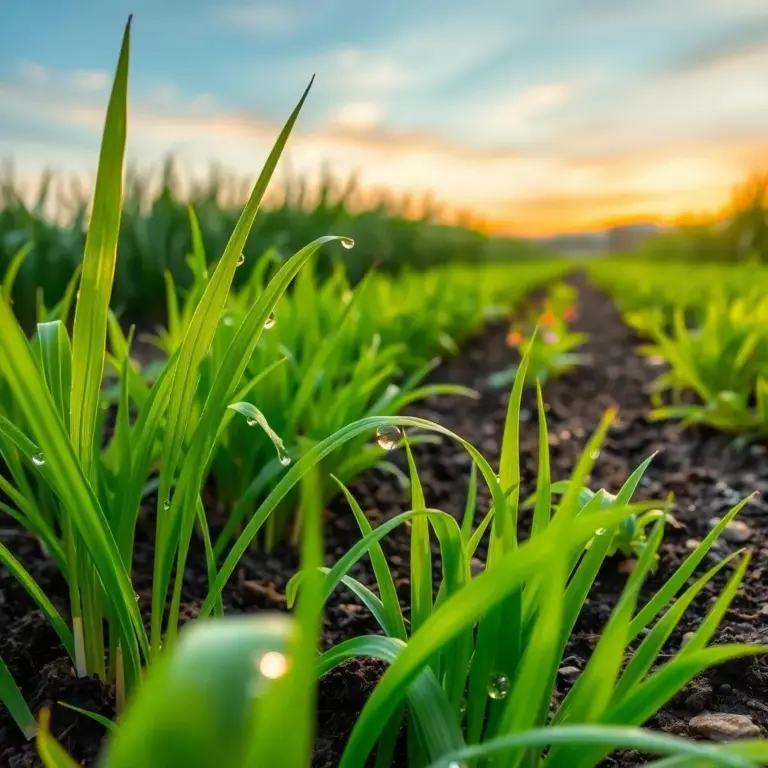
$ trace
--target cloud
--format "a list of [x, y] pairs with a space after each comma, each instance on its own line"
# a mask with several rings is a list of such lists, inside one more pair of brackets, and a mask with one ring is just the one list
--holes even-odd
[[[671, 217], [684, 207], [701, 208], [717, 206], [727, 195], [729, 189], [768, 147], [768, 140], [735, 146], [726, 140], [675, 144], [660, 150], [637, 152], [630, 147], [608, 158], [573, 155], [569, 150], [523, 154], [496, 149], [474, 149], [428, 133], [399, 133], [368, 127], [379, 115], [376, 103], [350, 103], [346, 110], [346, 119], [317, 128], [297, 127], [286, 152], [293, 170], [314, 177], [325, 162], [342, 178], [358, 170], [363, 186], [389, 188], [397, 192], [433, 192], [450, 207], [472, 209], [499, 228], [533, 235], [597, 225], [608, 218]], [[204, 173], [212, 159], [253, 179], [279, 131], [279, 126], [252, 114], [230, 110], [202, 113], [194, 100], [178, 98], [162, 112], [145, 100], [132, 110], [129, 134], [129, 157], [156, 164], [170, 149], [174, 151], [190, 173]], [[82, 102], [53, 102], [47, 98], [26, 109], [55, 133], [76, 128], [92, 138], [94, 162], [104, 107]], [[570, 90], [553, 87], [518, 96], [519, 114], [527, 114], [561, 103]], [[7, 88], [0, 91], [0, 110], [16, 109], [20, 103], [10, 101]]]
[[708, 37], [702, 41], [700, 37], [693, 46], [681, 54], [677, 54], [662, 66], [662, 71], [670, 74], [695, 73], [702, 73], [754, 55], [758, 55], [768, 49], [768, 11], [763, 18], [746, 20]]
[[344, 104], [332, 114], [329, 120], [329, 126], [356, 132], [366, 132], [377, 128], [381, 123], [384, 116], [384, 111], [379, 103], [369, 101], [362, 101], [358, 102], [349, 102]]
[[262, 37], [287, 37], [296, 32], [299, 26], [299, 16], [287, 4], [287, 0], [282, 3], [275, 0], [271, 2], [252, 2], [234, 5], [226, 5], [218, 10], [222, 21], [231, 29], [242, 33], [253, 34]]
[[52, 92], [64, 93], [75, 95], [92, 92], [98, 92], [107, 90], [111, 82], [110, 74], [102, 70], [91, 70], [79, 69], [68, 71], [52, 70], [37, 62], [27, 60], [23, 60], [17, 63], [16, 72], [20, 84], [39, 90], [46, 89]]

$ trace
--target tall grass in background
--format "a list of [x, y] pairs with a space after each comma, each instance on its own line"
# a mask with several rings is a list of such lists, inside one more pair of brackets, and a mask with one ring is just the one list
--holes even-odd
[[723, 211], [703, 217], [692, 217], [670, 230], [646, 240], [635, 254], [639, 258], [651, 260], [736, 263], [743, 262], [768, 262], [768, 171], [752, 173], [746, 180], [734, 188], [731, 199]]
[[[345, 260], [349, 279], [355, 284], [374, 263], [391, 272], [404, 267], [420, 269], [452, 262], [472, 264], [544, 257], [548, 253], [534, 244], [510, 238], [489, 236], [473, 229], [471, 220], [445, 225], [441, 209], [428, 198], [422, 200], [360, 190], [354, 179], [343, 181], [326, 172], [315, 190], [303, 179], [289, 181], [265, 205], [245, 249], [247, 264], [236, 276], [235, 285], [242, 285], [249, 277], [250, 267], [263, 252], [273, 247], [283, 259], [321, 231], [344, 231], [359, 243], [353, 256], [336, 244], [318, 261], [321, 274], [330, 274], [334, 259]], [[221, 254], [247, 197], [248, 187], [239, 178], [214, 170], [205, 182], [182, 184], [171, 160], [159, 176], [128, 171], [119, 239], [120, 254], [113, 297], [114, 306], [134, 317], [152, 315], [160, 319], [164, 296], [163, 274], [167, 270], [180, 287], [191, 282], [185, 261], [193, 246], [188, 220], [187, 203], [196, 210], [205, 253]], [[26, 324], [33, 321], [40, 291], [49, 307], [60, 300], [81, 258], [89, 212], [88, 190], [75, 179], [46, 173], [35, 192], [26, 195], [10, 169], [0, 175], [0, 280], [21, 248], [30, 249], [16, 279], [15, 310]]]
[[651, 417], [661, 419], [678, 419], [687, 424], [705, 424], [721, 430], [751, 437], [768, 434], [768, 266], [755, 262], [732, 264], [703, 264], [693, 269], [689, 263], [659, 263], [654, 260], [616, 259], [592, 266], [593, 279], [611, 293], [629, 325], [635, 329], [644, 341], [638, 350], [660, 371], [653, 387]]

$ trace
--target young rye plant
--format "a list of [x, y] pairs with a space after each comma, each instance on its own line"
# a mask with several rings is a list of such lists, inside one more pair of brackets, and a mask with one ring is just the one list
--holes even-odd
[[[129, 363], [129, 343], [114, 351], [120, 391], [113, 437], [102, 450], [102, 391], [109, 308], [120, 222], [130, 30], [128, 22], [109, 101], [71, 338], [62, 318], [39, 324], [32, 343], [28, 342], [5, 294], [0, 297], [0, 357], [4, 361], [0, 383], [0, 450], [9, 474], [0, 477], [0, 488], [7, 499], [1, 509], [37, 537], [68, 583], [71, 621], [65, 621], [25, 569], [4, 546], [0, 546], [0, 561], [24, 586], [56, 630], [79, 675], [95, 674], [117, 685], [118, 705], [137, 688], [143, 666], [174, 642], [178, 625], [182, 581], [190, 540], [196, 523], [203, 534], [212, 584], [217, 574], [199, 494], [215, 443], [239, 391], [244, 370], [279, 299], [301, 268], [324, 243], [343, 240], [335, 235], [317, 239], [284, 263], [246, 314], [206, 387], [207, 396], [199, 411], [192, 408], [201, 379], [200, 367], [214, 340], [237, 264], [263, 195], [309, 89], [291, 115], [268, 158], [224, 252], [200, 295], [177, 350], [131, 414], [130, 400], [136, 401], [136, 375]], [[159, 471], [150, 632], [145, 629], [131, 581], [135, 528], [140, 505], [155, 466]], [[0, 695], [27, 733], [30, 726], [29, 711], [19, 704], [19, 694], [4, 666], [0, 667]], [[220, 612], [222, 583], [210, 592], [209, 612]]]
[[[547, 261], [537, 265], [476, 268], [469, 282], [466, 268], [450, 266], [402, 275], [397, 279], [371, 271], [356, 287], [351, 286], [340, 264], [329, 279], [320, 280], [311, 264], [299, 274], [294, 289], [280, 300], [257, 349], [249, 360], [235, 409], [247, 418], [230, 418], [217, 443], [211, 463], [219, 501], [234, 509], [214, 548], [217, 554], [274, 484], [282, 466], [309, 445], [315, 444], [350, 422], [368, 415], [392, 415], [416, 400], [435, 394], [475, 395], [464, 388], [447, 385], [419, 386], [434, 365], [434, 354], [456, 351], [457, 343], [482, 326], [485, 311], [499, 304], [505, 312], [513, 300], [563, 267], [559, 263]], [[280, 260], [272, 249], [259, 258], [244, 286], [230, 293], [222, 321], [204, 361], [194, 409], [200, 409], [208, 396], [207, 386], [248, 310], [260, 295]], [[197, 246], [189, 261], [194, 278], [191, 289], [181, 297], [167, 274], [169, 325], [150, 339], [168, 358], [178, 350], [206, 281], [206, 261], [199, 236], [192, 237]], [[345, 482], [364, 469], [382, 462], [383, 450], [362, 437], [325, 459], [325, 469]], [[266, 523], [264, 538], [270, 548], [292, 521], [295, 504], [290, 501]], [[123, 349], [128, 345], [115, 318], [109, 325], [114, 348]], [[137, 377], [135, 394], [139, 403], [145, 399], [150, 386]], [[272, 432], [251, 429], [260, 413], [269, 422]], [[336, 485], [323, 478], [324, 498], [339, 491]], [[192, 233], [200, 233], [196, 218], [190, 208]], [[157, 366], [151, 362], [142, 373], [148, 380]]]
[[[736, 506], [664, 584], [639, 607], [638, 598], [645, 579], [654, 564], [663, 534], [664, 514], [657, 518], [624, 590], [583, 673], [557, 710], [550, 714], [550, 702], [567, 641], [604, 559], [611, 553], [633, 507], [630, 500], [651, 459], [635, 470], [615, 497], [581, 492], [613, 414], [608, 414], [583, 452], [558, 504], [552, 502], [545, 412], [539, 390], [539, 469], [530, 540], [521, 542], [517, 528], [519, 481], [519, 411], [527, 358], [521, 367], [511, 395], [498, 476], [472, 447], [453, 435], [467, 450], [490, 489], [493, 504], [475, 528], [475, 495], [472, 487], [462, 524], [447, 513], [427, 507], [413, 458], [407, 446], [412, 488], [411, 509], [373, 530], [350, 492], [345, 492], [364, 538], [330, 569], [326, 569], [325, 598], [342, 583], [356, 594], [375, 616], [385, 636], [357, 637], [321, 655], [320, 674], [354, 656], [373, 656], [391, 664], [360, 715], [341, 763], [344, 768], [361, 765], [378, 740], [379, 765], [389, 766], [405, 699], [409, 710], [409, 765], [485, 765], [486, 758], [504, 754], [503, 765], [593, 766], [624, 742], [620, 727], [640, 726], [700, 671], [729, 659], [765, 652], [765, 648], [745, 645], [707, 646], [742, 580], [750, 557], [740, 551], [688, 583], [723, 529], [747, 501]], [[411, 619], [404, 617], [379, 539], [409, 520], [411, 524]], [[735, 571], [690, 642], [659, 655], [693, 599], [729, 561]], [[366, 554], [370, 557], [378, 588], [378, 596], [348, 575], [349, 568]], [[437, 596], [433, 599], [429, 538], [432, 531], [440, 545], [442, 570]], [[486, 532], [489, 536], [486, 569], [473, 579], [469, 564]], [[291, 599], [304, 574], [291, 584]]]
[[[313, 680], [353, 657], [376, 658], [389, 665], [360, 714], [340, 761], [342, 768], [362, 768], [375, 748], [377, 767], [391, 766], [403, 716], [407, 710], [408, 766], [594, 766], [618, 747], [665, 755], [658, 766], [755, 766], [768, 759], [768, 745], [758, 740], [719, 746], [702, 745], [637, 728], [698, 673], [715, 664], [766, 651], [762, 646], [708, 645], [739, 586], [750, 559], [740, 551], [693, 577], [721, 532], [747, 500], [736, 506], [659, 589], [639, 606], [638, 597], [661, 543], [664, 519], [657, 520], [584, 671], [555, 711], [549, 711], [556, 679], [569, 636], [619, 527], [634, 508], [630, 500], [651, 459], [642, 463], [606, 507], [604, 490], [585, 499], [581, 489], [613, 416], [608, 413], [579, 460], [558, 505], [552, 502], [545, 412], [539, 390], [539, 469], [531, 535], [525, 542], [518, 537], [519, 411], [526, 361], [511, 394], [498, 477], [476, 449], [449, 431], [415, 418], [378, 419], [379, 432], [407, 427], [429, 429], [458, 442], [470, 455], [474, 466], [468, 501], [461, 524], [450, 514], [427, 507], [410, 446], [405, 442], [412, 483], [411, 509], [373, 529], [351, 493], [343, 487], [363, 538], [331, 568], [321, 567], [316, 449], [291, 468], [285, 484], [302, 480], [303, 569], [288, 587], [290, 602], [298, 596], [297, 621], [304, 631], [261, 618], [202, 623], [185, 631], [178, 648], [152, 670], [146, 687], [108, 742], [102, 764], [107, 768], [144, 764], [159, 768], [179, 764], [204, 767], [221, 764], [252, 765], [246, 757], [256, 754], [266, 763], [305, 768], [311, 747]], [[322, 604], [341, 583], [354, 592], [378, 621], [383, 634], [353, 638], [314, 657]], [[380, 541], [396, 528], [411, 523], [411, 612], [406, 619]], [[730, 563], [734, 571], [692, 638], [681, 648], [667, 646], [673, 632], [698, 593]], [[370, 557], [379, 594], [349, 576], [351, 567], [364, 556]], [[489, 486], [493, 504], [476, 525], [476, 475]], [[429, 541], [432, 533], [440, 544], [442, 573], [434, 591]], [[468, 564], [487, 535], [488, 556], [485, 570], [474, 577]], [[287, 753], [283, 728], [289, 716], [295, 748]], [[57, 747], [44, 730], [39, 737], [43, 753]]]

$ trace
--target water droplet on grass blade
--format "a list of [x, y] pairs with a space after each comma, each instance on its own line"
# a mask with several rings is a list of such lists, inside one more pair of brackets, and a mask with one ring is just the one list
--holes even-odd
[[283, 452], [278, 454], [278, 458], [280, 463], [283, 467], [290, 465], [292, 460], [290, 456], [287, 453]]
[[268, 330], [274, 327], [276, 321], [275, 317], [274, 312], [270, 312], [269, 316], [267, 318], [264, 323], [264, 329]]
[[505, 698], [509, 692], [510, 685], [509, 680], [503, 673], [492, 673], [489, 679], [488, 686], [488, 694], [491, 699], [497, 700], [501, 700]]
[[252, 416], [248, 416], [246, 420], [247, 425], [250, 427], [256, 426], [258, 422], [256, 418]]
[[606, 528], [601, 528], [603, 527], [596, 529], [595, 534], [597, 536], [601, 536], [605, 534], [606, 532]]
[[351, 238], [345, 237], [340, 240], [342, 247], [349, 250], [355, 247], [355, 241]]
[[376, 432], [376, 439], [379, 446], [385, 450], [390, 451], [396, 448], [399, 441], [402, 435], [401, 431], [396, 425], [379, 427]]
[[276, 679], [283, 676], [288, 670], [289, 665], [287, 657], [282, 653], [275, 651], [269, 651], [260, 656], [257, 662], [257, 668], [261, 675], [269, 679]]
[[598, 450], [594, 450], [590, 452], [590, 458], [594, 460], [598, 459], [600, 455], [600, 451]]
[[238, 267], [244, 264], [245, 262], [245, 256], [243, 252], [241, 252], [237, 260], [236, 266]]
[[45, 458], [42, 452], [36, 452], [31, 458], [32, 463], [37, 467], [42, 467], [45, 463]]
[[166, 512], [170, 509], [171, 505], [171, 501], [170, 499], [166, 499], [163, 503], [163, 508]]

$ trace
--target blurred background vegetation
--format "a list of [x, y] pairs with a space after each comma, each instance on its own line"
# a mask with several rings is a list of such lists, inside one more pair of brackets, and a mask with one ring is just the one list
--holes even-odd
[[768, 262], [768, 171], [757, 171], [734, 189], [730, 202], [722, 211], [704, 216], [691, 215], [682, 219], [679, 225], [659, 235], [645, 240], [637, 251], [637, 255], [651, 259], [709, 262]]
[[[245, 250], [246, 261], [236, 276], [236, 284], [244, 285], [257, 258], [272, 247], [279, 258], [289, 255], [319, 235], [334, 233], [348, 235], [356, 240], [355, 250], [325, 249], [318, 266], [320, 274], [330, 274], [333, 262], [343, 259], [349, 279], [354, 285], [375, 262], [382, 270], [396, 272], [403, 268], [422, 269], [445, 263], [473, 264], [535, 258], [549, 253], [535, 242], [484, 234], [469, 215], [456, 214], [448, 224], [446, 213], [430, 198], [395, 197], [391, 193], [361, 191], [354, 178], [340, 179], [326, 172], [318, 188], [311, 189], [304, 179], [288, 180], [266, 200]], [[127, 172], [113, 306], [122, 315], [146, 323], [161, 320], [165, 301], [164, 271], [168, 271], [178, 286], [187, 287], [191, 279], [185, 260], [192, 249], [187, 203], [191, 204], [199, 219], [206, 253], [214, 260], [222, 253], [249, 190], [248, 183], [213, 168], [205, 181], [184, 184], [172, 160], [168, 159], [161, 173]], [[46, 173], [35, 191], [24, 190], [9, 166], [0, 174], [0, 280], [22, 247], [30, 251], [20, 265], [14, 288], [15, 312], [25, 325], [33, 321], [37, 302], [49, 307], [59, 301], [82, 258], [91, 187], [78, 178]]]

